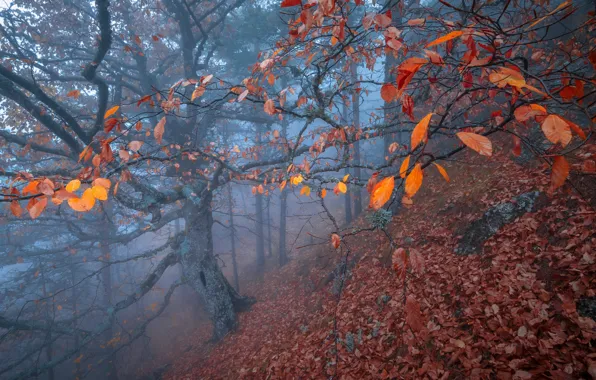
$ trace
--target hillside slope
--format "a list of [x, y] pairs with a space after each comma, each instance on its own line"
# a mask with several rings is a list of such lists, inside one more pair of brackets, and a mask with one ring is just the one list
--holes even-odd
[[215, 346], [201, 344], [210, 336], [206, 328], [188, 339], [195, 346], [175, 363], [166, 377], [170, 379], [301, 378], [329, 378], [330, 374], [342, 379], [378, 378], [435, 379], [589, 379], [596, 375], [595, 322], [578, 314], [575, 303], [584, 297], [594, 297], [596, 288], [596, 237], [594, 209], [567, 185], [551, 197], [547, 206], [534, 213], [528, 213], [503, 228], [485, 243], [483, 255], [457, 256], [453, 252], [462, 229], [492, 206], [524, 192], [548, 188], [548, 170], [541, 168], [528, 169], [516, 165], [503, 154], [489, 160], [471, 155], [446, 167], [452, 178], [447, 184], [432, 167], [426, 171], [422, 190], [414, 199], [415, 204], [395, 217], [388, 230], [399, 246], [419, 252], [424, 260], [423, 267], [409, 273], [404, 284], [391, 267], [391, 251], [386, 237], [380, 232], [366, 233], [347, 241], [359, 257], [339, 299], [330, 292], [337, 282], [324, 280], [341, 256], [329, 246], [303, 254], [283, 269], [267, 274], [265, 282], [252, 284], [247, 292], [260, 300], [249, 313], [240, 314], [240, 329]]

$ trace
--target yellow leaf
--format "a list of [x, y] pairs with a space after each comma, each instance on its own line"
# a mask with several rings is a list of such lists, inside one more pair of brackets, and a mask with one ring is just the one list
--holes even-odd
[[420, 163], [417, 163], [413, 169], [407, 177], [405, 183], [405, 191], [406, 195], [410, 198], [417, 193], [421, 186], [423, 178], [423, 172]]
[[463, 35], [463, 31], [453, 31], [433, 41], [426, 45], [426, 47], [429, 47], [440, 44], [459, 37]]
[[400, 166], [400, 176], [401, 178], [405, 178], [409, 165], [410, 160], [410, 156], [408, 155], [404, 160]]
[[450, 179], [447, 172], [446, 171], [442, 166], [434, 162], [433, 163], [437, 168], [439, 172], [447, 182], [450, 182]]
[[107, 110], [104, 115], [104, 119], [106, 119], [118, 111], [119, 107], [120, 106], [113, 106], [113, 107]]
[[376, 183], [371, 192], [371, 195], [369, 203], [369, 208], [376, 210], [380, 209], [383, 205], [389, 201], [392, 195], [395, 183], [393, 176], [389, 176], [380, 181]]
[[66, 187], [66, 191], [71, 192], [71, 193], [79, 189], [79, 188], [81, 184], [80, 180], [76, 179], [74, 179], [69, 182]]
[[549, 115], [543, 120], [541, 127], [547, 139], [554, 144], [560, 143], [564, 148], [570, 142], [572, 137], [571, 130], [567, 121], [557, 115]]
[[347, 174], [342, 178], [342, 182], [346, 182], [348, 179], [350, 175], [351, 174]]
[[292, 185], [296, 186], [296, 185], [300, 184], [303, 180], [304, 179], [302, 175], [301, 174], [297, 174], [299, 175], [293, 176], [291, 177], [291, 181]]
[[347, 191], [347, 187], [345, 183], [341, 182], [340, 181], [337, 185], [338, 191], [345, 194]]
[[157, 124], [154, 130], [154, 136], [157, 141], [158, 144], [161, 144], [163, 136], [165, 129], [166, 118], [165, 116], [161, 118], [161, 119]]
[[92, 191], [93, 195], [96, 199], [104, 201], [107, 200], [107, 192], [106, 188], [102, 186], [97, 185], [92, 187]]
[[467, 146], [482, 155], [488, 156], [492, 156], [492, 144], [490, 140], [486, 137], [481, 135], [469, 132], [460, 132], [456, 134], [459, 139]]
[[412, 133], [411, 138], [411, 149], [413, 150], [422, 142], [426, 143], [427, 139], [428, 139], [427, 134], [430, 121], [433, 114], [434, 113], [430, 113], [420, 120], [420, 121], [415, 127]]

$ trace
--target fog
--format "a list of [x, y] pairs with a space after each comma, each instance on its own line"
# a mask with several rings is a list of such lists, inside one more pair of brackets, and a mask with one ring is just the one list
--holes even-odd
[[[554, 172], [549, 194], [564, 185], [570, 165], [555, 158], [575, 154], [588, 160], [594, 104], [594, 25], [585, 19], [594, 4], [587, 2], [460, 2], [462, 7], [441, 1], [302, 1], [218, 0], [2, 0], [0, 8], [0, 379], [158, 379], [184, 355], [200, 347], [204, 356], [242, 328], [238, 318], [261, 300], [257, 289], [268, 286], [268, 277], [306, 258], [324, 259], [326, 278], [338, 278], [339, 287], [322, 290], [339, 304], [349, 269], [370, 252], [357, 252], [347, 241], [375, 234], [383, 243], [365, 249], [395, 251], [404, 234], [389, 223], [413, 200], [429, 170], [449, 181], [440, 163], [457, 164], [462, 151], [510, 159], [534, 169], [541, 163]], [[502, 174], [483, 161], [483, 174]], [[338, 337], [336, 321], [332, 331], [337, 356]]]

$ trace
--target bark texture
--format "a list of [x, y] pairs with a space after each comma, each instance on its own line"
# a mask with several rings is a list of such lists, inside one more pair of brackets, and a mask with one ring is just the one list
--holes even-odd
[[186, 217], [187, 235], [180, 248], [180, 260], [186, 281], [199, 293], [214, 325], [213, 340], [220, 339], [237, 326], [236, 313], [248, 309], [255, 301], [254, 299], [240, 296], [229, 283], [222, 272], [213, 253], [212, 228], [213, 221], [211, 211], [206, 205], [210, 205], [210, 199], [204, 199], [199, 206], [195, 205], [187, 207], [188, 211]]

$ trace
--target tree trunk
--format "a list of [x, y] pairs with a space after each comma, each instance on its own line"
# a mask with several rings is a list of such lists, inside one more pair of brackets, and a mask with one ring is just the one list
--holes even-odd
[[[360, 124], [359, 93], [355, 89], [352, 93], [353, 120], [353, 124], [356, 130], [360, 129]], [[353, 144], [354, 154], [354, 164], [356, 167], [354, 171], [354, 175], [356, 179], [361, 179], [361, 169], [357, 167], [360, 163], [360, 145], [358, 141]], [[354, 218], [358, 217], [362, 211], [361, 192], [361, 188], [354, 188]], [[357, 63], [352, 63], [351, 71], [352, 79], [352, 83], [356, 83], [358, 80], [357, 67]]]
[[234, 216], [233, 207], [233, 199], [232, 194], [231, 183], [228, 183], [227, 187], [228, 199], [229, 210], [230, 222], [230, 230], [231, 248], [232, 264], [233, 268], [234, 284], [235, 290], [239, 293], [239, 281], [238, 274], [236, 257], [235, 234]]
[[[350, 224], [352, 220], [352, 205], [351, 207], [352, 200], [350, 190], [349, 192], [349, 188], [345, 196], [345, 206], [344, 204], [345, 212], [345, 225]], [[348, 107], [345, 100], [342, 105], [342, 120], [345, 124], [349, 124]], [[350, 174], [350, 169], [346, 167], [344, 170], [344, 175]]]
[[[284, 188], [281, 192], [280, 197], [280, 217], [279, 226], [280, 230], [279, 241], [279, 263], [280, 267], [284, 266], [287, 262], [286, 239], [286, 226], [287, 204], [287, 189]], [[281, 124], [282, 128], [281, 134], [285, 144], [287, 142], [287, 132], [288, 122], [285, 117]]]
[[[255, 201], [256, 229], [256, 259], [258, 270], [261, 271], [264, 269], [265, 260], [264, 245], [263, 212], [263, 195], [257, 192]], [[256, 131], [256, 140], [257, 146], [260, 146], [261, 140], [261, 136], [262, 132], [261, 130], [262, 126], [258, 123]]]
[[254, 299], [240, 296], [228, 282], [218, 265], [213, 252], [212, 229], [213, 219], [211, 210], [209, 206], [211, 202], [211, 196], [209, 192], [208, 199], [203, 200], [200, 206], [189, 204], [185, 218], [185, 223], [187, 230], [186, 238], [180, 248], [180, 260], [182, 264], [184, 275], [190, 286], [198, 292], [202, 298], [214, 327], [213, 340], [219, 340], [236, 327], [236, 312], [245, 310], [255, 303]]
[[271, 198], [269, 195], [267, 198], [267, 232], [268, 238], [267, 236], [268, 242], [267, 240], [268, 246], [268, 257], [272, 257], [273, 256], [272, 249], [272, 233], [271, 228], [272, 224], [270, 207], [271, 205]]
[[279, 253], [279, 263], [280, 267], [285, 265], [287, 263], [286, 240], [286, 225], [287, 203], [287, 189], [283, 189], [281, 193], [280, 198], [280, 224]]
[[[347, 225], [351, 223], [352, 221], [352, 206], [351, 208], [352, 199], [350, 190], [348, 190], [345, 195], [345, 224]], [[346, 175], [350, 173], [349, 169], [345, 167], [344, 172], [345, 176]]]
[[[47, 343], [46, 350], [46, 357], [48, 362], [51, 362], [53, 359], [53, 352], [52, 333], [50, 329], [46, 336]], [[45, 269], [43, 265], [40, 260], [39, 265], [41, 274], [42, 286], [42, 293], [45, 300], [48, 296], [48, 293], [46, 285]], [[50, 316], [53, 314], [53, 310], [49, 310], [54, 306], [48, 302], [45, 308], [45, 315], [47, 323], [52, 323], [54, 319]], [[48, 380], [55, 380], [54, 368], [50, 367], [47, 376]]]
[[[76, 267], [72, 262], [70, 266], [71, 278], [71, 304], [73, 316], [73, 328], [78, 329], [78, 305], [77, 307], [78, 298], [76, 276]], [[81, 374], [81, 365], [79, 360], [75, 363], [75, 367], [74, 378], [80, 378]], [[74, 343], [75, 349], [79, 349], [80, 345], [79, 334], [75, 334], [74, 339]]]
[[[102, 269], [101, 274], [103, 286], [103, 304], [107, 310], [113, 306], [113, 299], [112, 288], [113, 290], [112, 279], [111, 266], [108, 266]], [[115, 356], [109, 355], [107, 364], [108, 368], [107, 379], [118, 380], [118, 375], [115, 360]], [[104, 261], [109, 261], [109, 254], [110, 256], [109, 247], [107, 241], [103, 241], [100, 248], [102, 255]], [[103, 334], [104, 341], [107, 342], [114, 338], [114, 332], [113, 325], [110, 325]]]
[[256, 229], [256, 259], [259, 270], [263, 270], [265, 262], [264, 245], [264, 240], [263, 217], [263, 198], [262, 194], [257, 193], [255, 201]]

